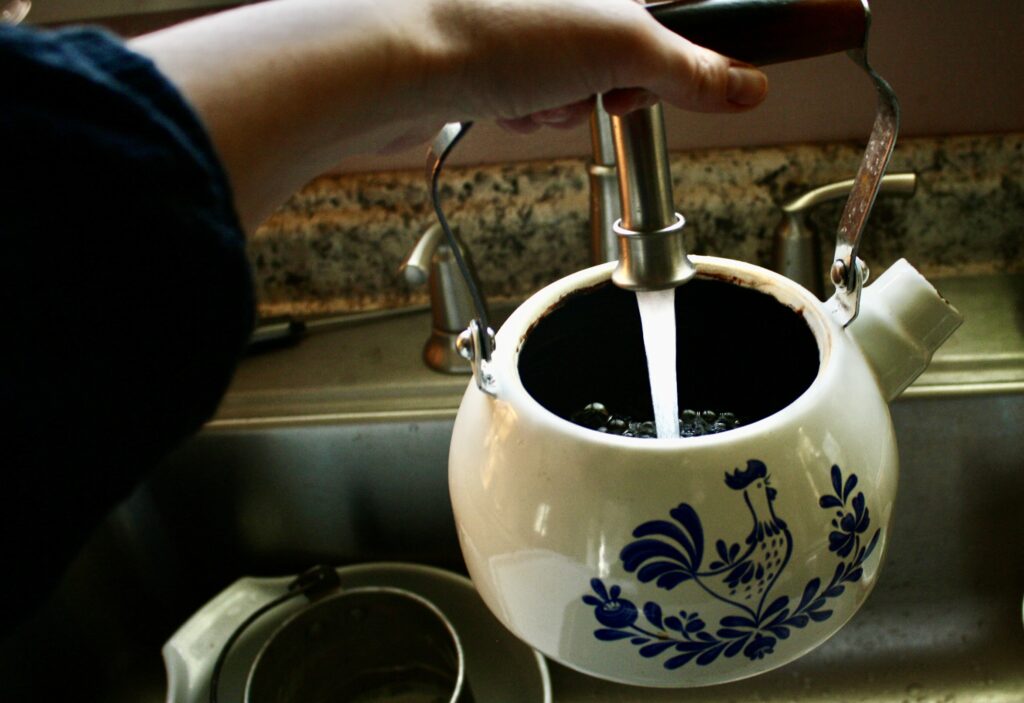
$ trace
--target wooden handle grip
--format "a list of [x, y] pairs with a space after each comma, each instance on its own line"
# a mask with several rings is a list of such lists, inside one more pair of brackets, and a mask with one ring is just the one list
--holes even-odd
[[859, 48], [864, 45], [869, 23], [869, 12], [866, 0], [672, 0], [647, 6], [652, 16], [669, 29], [693, 42], [735, 59], [758, 65], [763, 65], [814, 57]]

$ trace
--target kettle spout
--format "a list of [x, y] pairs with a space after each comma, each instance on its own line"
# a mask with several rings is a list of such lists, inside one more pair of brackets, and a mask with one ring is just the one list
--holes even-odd
[[963, 322], [963, 317], [919, 272], [904, 259], [900, 259], [872, 284], [863, 289], [860, 316], [846, 329], [868, 359], [884, 396], [890, 402], [906, 389], [928, 366], [934, 353]]

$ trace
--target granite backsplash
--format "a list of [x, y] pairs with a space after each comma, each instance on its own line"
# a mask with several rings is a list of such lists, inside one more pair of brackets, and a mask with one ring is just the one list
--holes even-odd
[[[424, 288], [409, 288], [396, 270], [419, 236], [434, 220], [422, 171], [322, 176], [297, 193], [255, 232], [249, 244], [262, 317], [289, 315], [306, 317], [424, 303], [428, 297]], [[1024, 134], [905, 139], [897, 147], [889, 172], [914, 171], [920, 176], [914, 197], [880, 196], [867, 228], [861, 254], [876, 275], [895, 259], [904, 256], [930, 277], [969, 273], [1024, 271]], [[582, 158], [446, 169], [442, 176], [444, 208], [472, 255], [484, 293], [491, 300], [523, 298], [541, 286], [590, 264], [589, 196], [586, 163]], [[846, 143], [700, 151], [672, 154], [671, 165], [677, 208], [686, 216], [689, 250], [694, 253], [720, 255], [769, 266], [781, 203], [809, 189], [854, 175], [863, 145]], [[831, 252], [842, 201], [821, 205], [806, 219], [822, 239], [823, 252]]]

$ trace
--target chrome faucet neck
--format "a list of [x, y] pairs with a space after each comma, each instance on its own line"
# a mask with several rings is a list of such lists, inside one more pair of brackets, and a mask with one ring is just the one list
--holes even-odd
[[618, 239], [619, 264], [611, 278], [616, 285], [631, 290], [656, 290], [676, 287], [692, 279], [696, 271], [686, 252], [683, 240], [684, 218], [675, 212], [663, 114], [660, 104], [612, 118], [622, 216], [614, 227]]

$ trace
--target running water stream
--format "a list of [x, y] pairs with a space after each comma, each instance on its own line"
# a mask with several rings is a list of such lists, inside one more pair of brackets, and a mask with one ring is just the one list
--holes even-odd
[[679, 422], [676, 361], [675, 289], [658, 291], [638, 291], [636, 295], [642, 324], [644, 343], [646, 351], [655, 421], [658, 438], [679, 438]]

